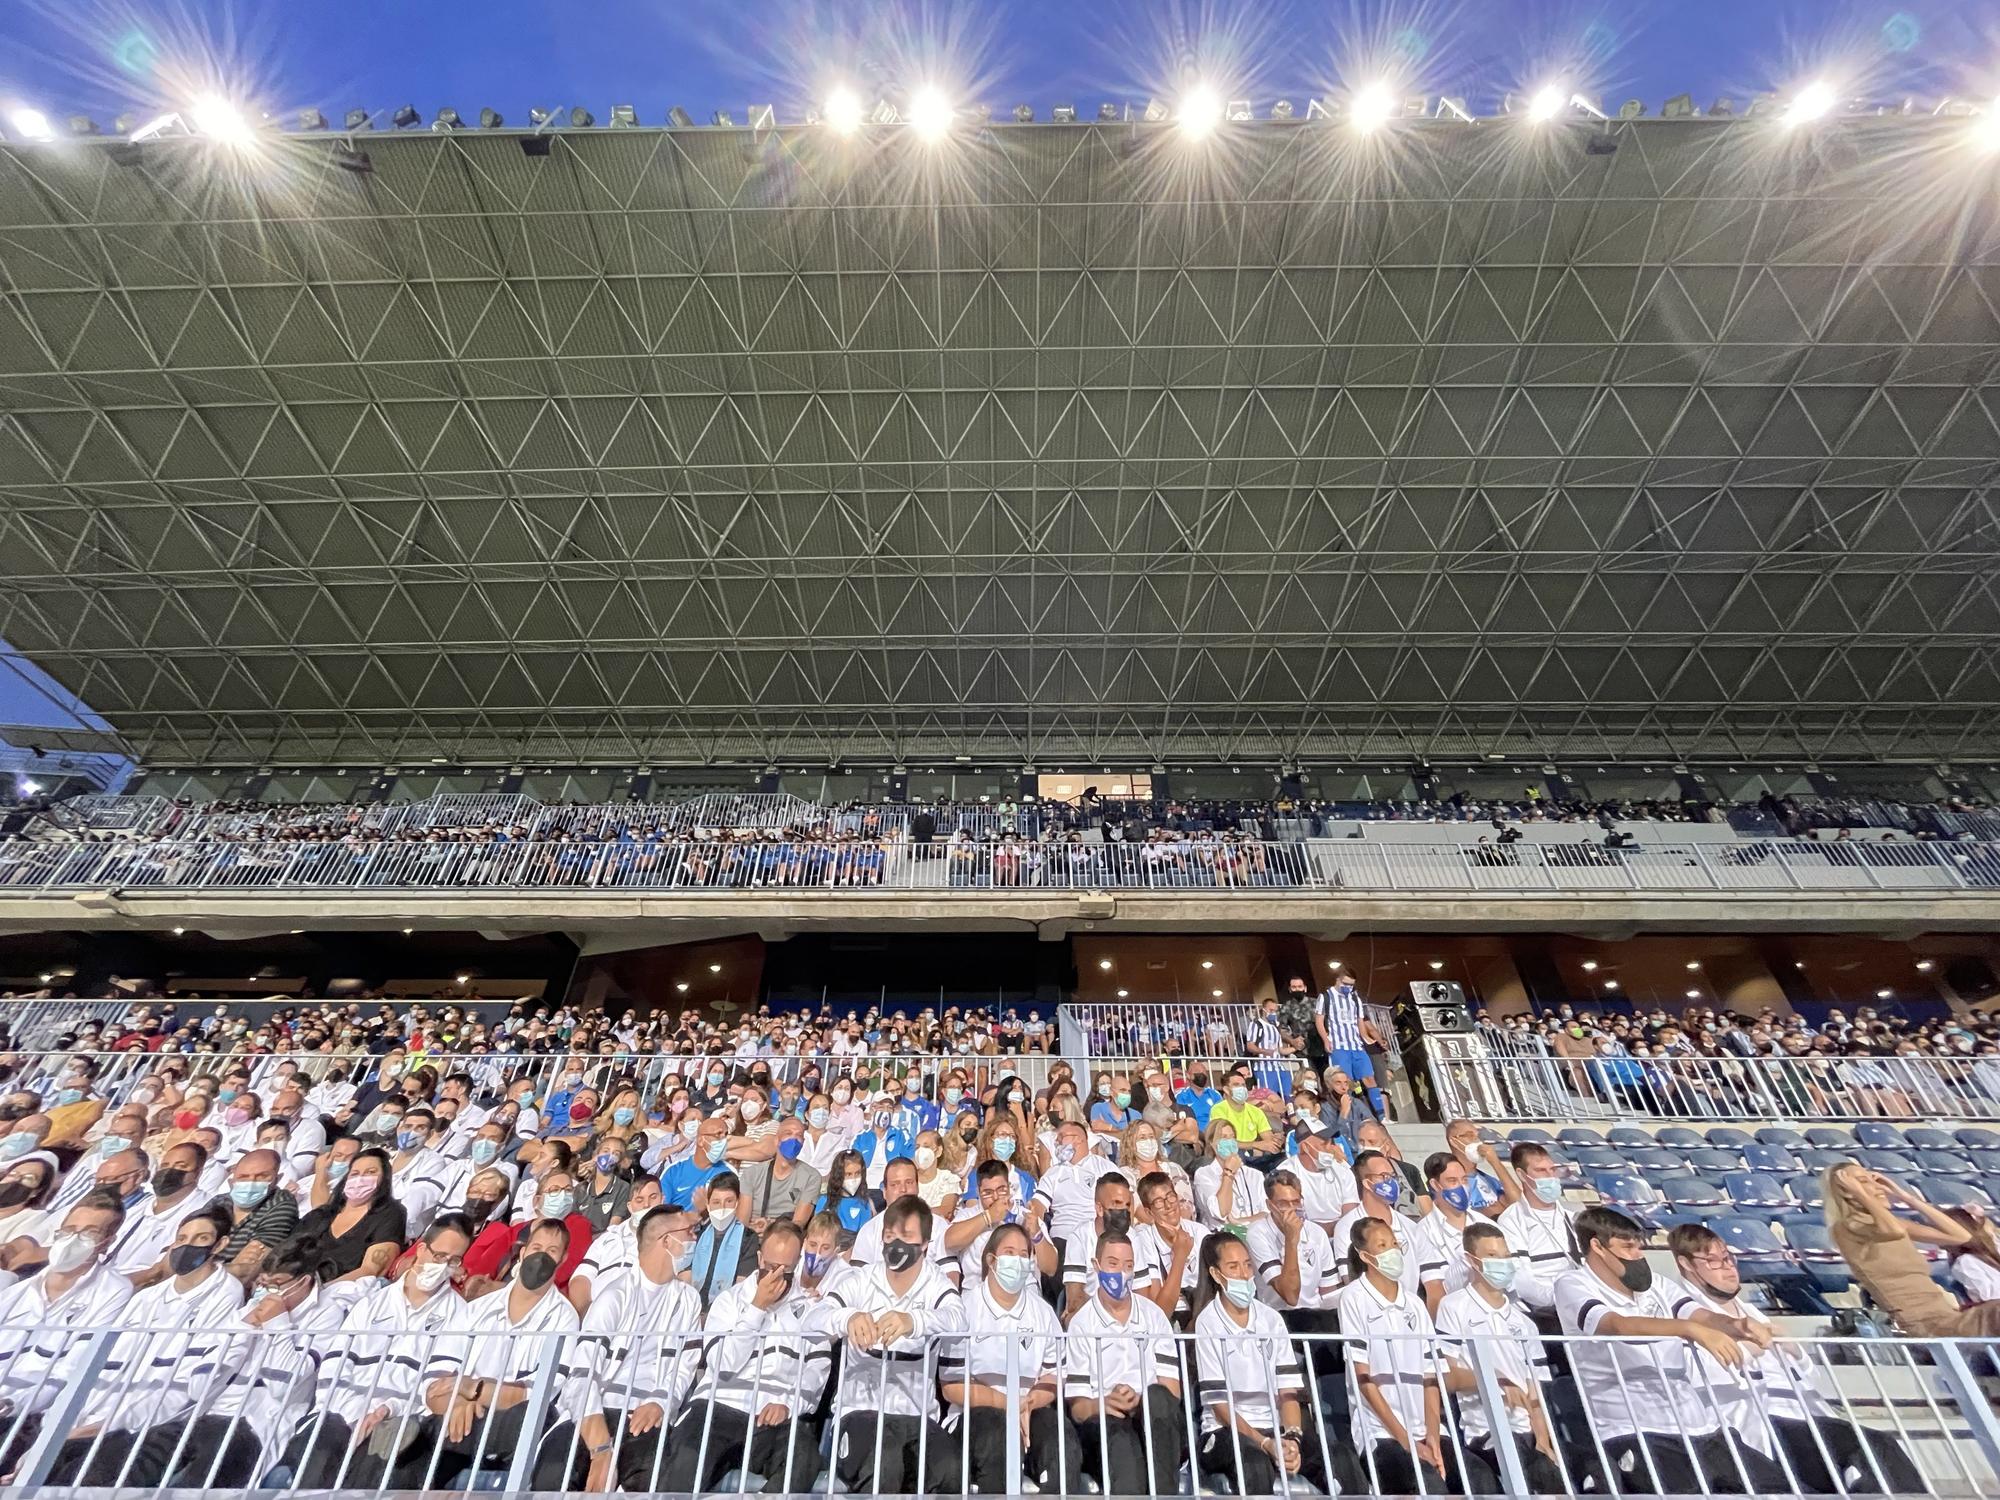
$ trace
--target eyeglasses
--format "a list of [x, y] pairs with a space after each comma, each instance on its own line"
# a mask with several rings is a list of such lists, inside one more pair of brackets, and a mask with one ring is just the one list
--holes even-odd
[[1737, 1257], [1733, 1252], [1725, 1250], [1701, 1256], [1690, 1257], [1691, 1263], [1718, 1269], [1725, 1269], [1737, 1265]]

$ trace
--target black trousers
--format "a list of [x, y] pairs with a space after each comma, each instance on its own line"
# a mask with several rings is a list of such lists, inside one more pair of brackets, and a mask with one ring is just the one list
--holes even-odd
[[237, 1418], [208, 1415], [153, 1425], [138, 1436], [133, 1462], [121, 1483], [128, 1486], [183, 1488], [243, 1488], [255, 1484], [263, 1466], [263, 1446], [247, 1422]]
[[526, 1401], [504, 1409], [491, 1411], [475, 1421], [465, 1437], [454, 1442], [444, 1439], [444, 1417], [427, 1413], [416, 1424], [416, 1437], [391, 1467], [389, 1483], [393, 1489], [447, 1489], [463, 1487], [467, 1472], [475, 1467], [487, 1472], [504, 1469], [512, 1460], [527, 1411]]
[[[1468, 1453], [1462, 1463], [1456, 1444], [1448, 1433], [1440, 1436], [1439, 1447], [1444, 1466], [1443, 1474], [1426, 1463], [1420, 1464], [1406, 1447], [1390, 1439], [1379, 1439], [1364, 1463], [1363, 1491], [1388, 1495], [1433, 1494], [1449, 1495], [1501, 1493], [1497, 1477], [1484, 1460]], [[1368, 1466], [1372, 1465], [1373, 1477], [1368, 1478]]]
[[1721, 1431], [1690, 1437], [1655, 1432], [1607, 1441], [1603, 1447], [1612, 1464], [1611, 1487], [1624, 1494], [1692, 1494], [1704, 1490], [1720, 1493], [1785, 1493], [1792, 1488], [1779, 1465]]
[[840, 1421], [835, 1448], [836, 1473], [848, 1491], [893, 1494], [951, 1493], [961, 1490], [959, 1438], [934, 1421], [922, 1417], [870, 1412], [851, 1412]]
[[1181, 1401], [1159, 1385], [1148, 1386], [1143, 1404], [1123, 1419], [1106, 1412], [1076, 1423], [1084, 1467], [1098, 1479], [1103, 1493], [1110, 1495], [1139, 1495], [1171, 1492], [1187, 1452], [1185, 1414]]
[[[389, 1472], [390, 1461], [371, 1450], [371, 1444], [354, 1445], [352, 1425], [340, 1417], [315, 1415], [299, 1428], [287, 1450], [282, 1463], [294, 1472], [296, 1486], [302, 1489], [379, 1488]], [[393, 1418], [384, 1425], [395, 1426]]]
[[4, 1431], [4, 1438], [0, 1438], [0, 1474], [11, 1474], [16, 1472], [34, 1446], [42, 1428], [42, 1416], [36, 1412], [21, 1417], [0, 1419], [0, 1431]]
[[1811, 1422], [1787, 1418], [1774, 1418], [1772, 1424], [1785, 1460], [1789, 1463], [1799, 1487], [1817, 1493], [1883, 1493], [1904, 1495], [1921, 1493], [1925, 1487], [1922, 1475], [1896, 1435], [1859, 1427], [1844, 1419], [1823, 1417]]
[[[1022, 1469], [1044, 1494], [1078, 1495], [1082, 1492], [1082, 1454], [1077, 1433], [1058, 1403], [1037, 1409], [1029, 1415], [1027, 1440], [1022, 1449]], [[983, 1494], [1005, 1493], [1009, 1486], [1006, 1467], [1008, 1414], [1004, 1408], [978, 1407], [965, 1415], [969, 1429], [966, 1438], [970, 1485]]]
[[[1274, 1494], [1279, 1487], [1278, 1463], [1263, 1449], [1233, 1430], [1218, 1429], [1204, 1434], [1195, 1459], [1202, 1473], [1228, 1478], [1239, 1496]], [[1355, 1454], [1349, 1445], [1333, 1440], [1330, 1451], [1322, 1442], [1322, 1424], [1308, 1411], [1299, 1442], [1302, 1464], [1298, 1475], [1326, 1494], [1350, 1494], [1365, 1492]]]
[[[654, 1491], [669, 1487], [660, 1483], [662, 1448], [666, 1440], [667, 1427], [664, 1423], [637, 1437], [626, 1430], [627, 1412], [608, 1407], [602, 1412], [614, 1445], [614, 1471], [617, 1487], [625, 1490]], [[540, 1442], [533, 1472], [533, 1488], [543, 1491], [583, 1491], [587, 1482], [591, 1456], [579, 1436], [576, 1424], [565, 1419], [549, 1430]]]
[[723, 1475], [738, 1468], [761, 1476], [773, 1493], [804, 1494], [811, 1490], [820, 1466], [820, 1424], [810, 1418], [789, 1420], [781, 1425], [753, 1427], [750, 1415], [718, 1402], [711, 1407], [706, 1403], [689, 1403], [666, 1439], [667, 1455], [660, 1482], [625, 1488], [693, 1493], [714, 1491]]
[[[1518, 1455], [1529, 1492], [1540, 1495], [1558, 1495], [1583, 1490], [1586, 1473], [1594, 1475], [1598, 1470], [1592, 1454], [1571, 1458], [1572, 1479], [1566, 1482], [1563, 1470], [1537, 1447], [1531, 1435], [1510, 1431], [1510, 1437]], [[1502, 1471], [1489, 1437], [1466, 1443], [1468, 1452], [1491, 1468], [1497, 1480]], [[1595, 1487], [1601, 1492], [1601, 1483]]]

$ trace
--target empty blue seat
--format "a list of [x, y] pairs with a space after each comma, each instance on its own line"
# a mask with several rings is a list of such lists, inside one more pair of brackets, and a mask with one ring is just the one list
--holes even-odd
[[1770, 1173], [1759, 1171], [1739, 1171], [1730, 1173], [1723, 1179], [1730, 1198], [1738, 1207], [1753, 1209], [1773, 1209], [1789, 1205], [1790, 1199], [1779, 1177]]
[[1955, 1131], [1955, 1139], [1962, 1148], [1975, 1152], [2000, 1152], [2000, 1133], [1977, 1127], [1967, 1127]]
[[1707, 1224], [1719, 1210], [1715, 1207], [1672, 1207], [1662, 1210], [1656, 1210], [1648, 1216], [1648, 1221], [1652, 1227], [1663, 1233], [1681, 1224]]
[[1824, 1224], [1805, 1221], [1787, 1224], [1785, 1229], [1787, 1245], [1797, 1257], [1801, 1267], [1815, 1282], [1823, 1292], [1846, 1292], [1853, 1283], [1845, 1258], [1834, 1244]]
[[[1713, 1127], [1706, 1131], [1705, 1140], [1709, 1146], [1739, 1150], [1757, 1139], [1744, 1130], [1734, 1127]], [[1766, 1142], [1770, 1144], [1795, 1144], [1789, 1142]], [[1802, 1138], [1795, 1143], [1803, 1144]]]
[[1988, 1209], [1993, 1208], [1993, 1199], [1982, 1186], [1966, 1178], [1954, 1177], [1926, 1176], [1917, 1187], [1934, 1206], [1947, 1209], [1973, 1207]]
[[[1558, 1138], [1544, 1127], [1520, 1126], [1512, 1129], [1506, 1138], [1512, 1143], [1530, 1143], [1547, 1144]], [[1563, 1132], [1563, 1138], [1567, 1138], [1568, 1132]]]
[[1951, 1132], [1931, 1126], [1914, 1126], [1906, 1129], [1905, 1136], [1910, 1146], [1919, 1150], [1941, 1150], [1955, 1152], [1960, 1149], [1960, 1143]]
[[1758, 1142], [1745, 1147], [1743, 1151], [1744, 1167], [1749, 1170], [1788, 1176], [1805, 1168], [1800, 1157], [1788, 1149]]
[[1611, 1172], [1600, 1174], [1593, 1179], [1593, 1185], [1607, 1204], [1633, 1215], [1648, 1223], [1655, 1222], [1654, 1215], [1666, 1207], [1665, 1196], [1657, 1187], [1643, 1178], [1629, 1173]]
[[1862, 1147], [1892, 1150], [1905, 1150], [1910, 1144], [1899, 1128], [1884, 1121], [1862, 1121], [1854, 1127], [1855, 1138]]
[[1826, 1126], [1815, 1126], [1806, 1130], [1805, 1135], [1809, 1144], [1818, 1147], [1850, 1151], [1855, 1150], [1859, 1144], [1852, 1132], [1842, 1128]]
[[1678, 1152], [1662, 1147], [1627, 1148], [1625, 1152], [1626, 1159], [1635, 1167], [1651, 1171], [1670, 1171], [1682, 1169], [1686, 1165], [1684, 1157]]
[[1970, 1179], [1978, 1174], [1965, 1155], [1955, 1150], [1950, 1151], [1931, 1149], [1923, 1149], [1914, 1153], [1914, 1159], [1919, 1169], [1927, 1175]]
[[1729, 1148], [1712, 1145], [1705, 1145], [1688, 1150], [1686, 1154], [1689, 1167], [1694, 1171], [1714, 1174], [1740, 1170], [1743, 1166], [1743, 1153], [1741, 1148]]
[[1755, 1133], [1755, 1140], [1764, 1144], [1796, 1150], [1812, 1143], [1798, 1131], [1789, 1127], [1768, 1126], [1759, 1128]]
[[1855, 1159], [1854, 1151], [1812, 1146], [1806, 1146], [1795, 1153], [1807, 1170], [1820, 1171]]
[[1980, 1185], [1995, 1202], [2000, 1202], [2000, 1173], [1989, 1173], [1980, 1179]]
[[1823, 1211], [1824, 1199], [1822, 1180], [1817, 1174], [1807, 1172], [1794, 1175], [1786, 1181], [1787, 1190], [1794, 1201], [1800, 1208], [1817, 1213]]
[[1798, 1264], [1767, 1222], [1759, 1218], [1738, 1214], [1718, 1216], [1709, 1220], [1709, 1225], [1736, 1254], [1741, 1272], [1746, 1280], [1797, 1272]]
[[1657, 1131], [1655, 1138], [1660, 1145], [1680, 1150], [1706, 1145], [1706, 1141], [1700, 1132], [1684, 1126], [1664, 1126]]
[[1655, 1144], [1655, 1138], [1651, 1132], [1632, 1126], [1616, 1126], [1607, 1133], [1608, 1144], [1626, 1148], [1637, 1147], [1649, 1147]]
[[1607, 1146], [1599, 1148], [1580, 1148], [1573, 1153], [1572, 1159], [1576, 1167], [1584, 1172], [1619, 1171], [1624, 1170], [1628, 1164], [1625, 1154]]
[[1674, 1208], [1718, 1207], [1731, 1204], [1734, 1199], [1726, 1187], [1699, 1174], [1684, 1172], [1650, 1179]]
[[1872, 1170], [1892, 1176], [1904, 1177], [1914, 1174], [1917, 1169], [1914, 1158], [1908, 1153], [1884, 1148], [1865, 1148], [1855, 1153], [1857, 1159]]
[[1556, 1139], [1564, 1144], [1574, 1146], [1602, 1146], [1607, 1144], [1603, 1133], [1591, 1127], [1569, 1126], [1557, 1132]]

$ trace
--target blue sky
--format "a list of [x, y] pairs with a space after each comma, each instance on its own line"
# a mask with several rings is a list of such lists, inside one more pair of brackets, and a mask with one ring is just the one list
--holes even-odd
[[[216, 88], [271, 111], [417, 108], [427, 120], [446, 104], [473, 118], [488, 104], [522, 124], [530, 107], [588, 106], [602, 122], [614, 103], [632, 103], [654, 125], [677, 103], [705, 121], [712, 110], [769, 101], [795, 120], [836, 80], [893, 93], [933, 80], [998, 112], [1026, 100], [1045, 118], [1050, 105], [1170, 97], [1192, 72], [1209, 78], [1230, 97], [1306, 99], [1393, 72], [1414, 90], [1467, 96], [1476, 111], [1557, 77], [1610, 103], [1636, 96], [1655, 111], [1666, 96], [1690, 91], [1700, 105], [1829, 75], [1857, 96], [2000, 95], [2000, 5], [1984, 0], [1410, 0], [963, 0], [956, 4], [895, 0], [366, 0], [173, 0], [169, 3], [107, 3], [103, 0], [0, 0], [0, 111], [26, 104], [56, 116], [82, 111], [106, 125], [124, 109], [149, 112]], [[0, 646], [0, 722], [64, 722], [50, 696], [11, 669]]]

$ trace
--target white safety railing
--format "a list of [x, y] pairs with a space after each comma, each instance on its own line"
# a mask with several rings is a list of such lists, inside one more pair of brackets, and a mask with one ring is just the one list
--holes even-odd
[[1246, 892], [1287, 889], [1348, 894], [1478, 892], [1518, 895], [1705, 893], [1911, 893], [1933, 898], [2000, 894], [2000, 844], [1826, 844], [1809, 841], [1666, 845], [1610, 851], [1595, 843], [1497, 846], [1188, 840], [1133, 844], [1094, 842], [940, 843], [920, 849], [889, 840], [807, 841], [768, 839], [693, 841], [652, 838], [495, 841], [102, 842], [67, 844], [16, 841], [0, 846], [0, 892], [65, 896], [79, 888], [128, 890], [670, 890], [683, 893], [799, 889], [926, 891], [1057, 889]]
[[1549, 1120], [1584, 1122], [1642, 1117], [1664, 1120], [1734, 1121], [2000, 1119], [2000, 1057], [1846, 1057], [1815, 1054], [1799, 1057], [1635, 1057], [1619, 1054], [1561, 1059], [1537, 1048], [1497, 1056], [1483, 1043], [1475, 1055], [1445, 1056], [1447, 1049], [1427, 1046], [1427, 1058], [1442, 1110], [1449, 1115], [1492, 1121]]
[[1978, 1377], [1995, 1347], [1961, 1341], [1799, 1339], [1768, 1349], [1737, 1343], [1738, 1369], [1677, 1340], [1333, 1333], [1331, 1313], [1237, 1323], [1218, 1312], [1202, 1332], [965, 1332], [964, 1298], [926, 1292], [924, 1326], [881, 1328], [891, 1314], [851, 1310], [879, 1272], [827, 1271], [817, 1287], [773, 1279], [775, 1313], [704, 1315], [695, 1292], [631, 1297], [645, 1313], [581, 1328], [554, 1286], [522, 1296], [543, 1332], [494, 1331], [448, 1290], [407, 1314], [408, 1332], [371, 1332], [323, 1290], [261, 1329], [232, 1313], [210, 1326], [0, 1328], [0, 1459], [20, 1494], [47, 1488], [423, 1492], [926, 1495], [1053, 1493], [1299, 1495], [1713, 1493], [1991, 1496], [2000, 1482], [2000, 1427]]

